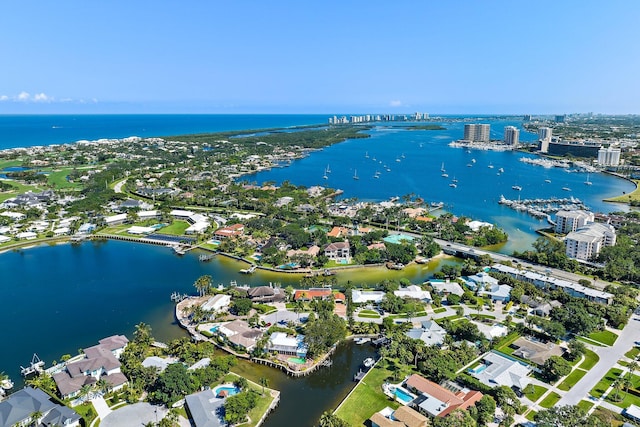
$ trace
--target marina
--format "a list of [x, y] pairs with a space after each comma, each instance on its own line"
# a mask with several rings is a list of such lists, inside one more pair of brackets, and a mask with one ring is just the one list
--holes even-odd
[[547, 199], [522, 199], [514, 200], [506, 198], [502, 195], [498, 203], [520, 212], [525, 212], [536, 218], [543, 218], [550, 219], [550, 214], [553, 214], [561, 210], [591, 210], [581, 200], [573, 197], [567, 198], [557, 198], [555, 197]]

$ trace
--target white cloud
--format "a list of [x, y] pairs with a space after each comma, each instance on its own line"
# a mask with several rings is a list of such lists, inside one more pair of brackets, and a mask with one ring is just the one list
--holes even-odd
[[36, 102], [50, 102], [54, 99], [48, 96], [44, 93], [40, 93], [33, 96], [33, 101]]
[[9, 100], [9, 97], [6, 95], [1, 95], [0, 97], [0, 101], [5, 101]]
[[24, 91], [17, 96], [17, 100], [22, 101], [28, 101], [30, 98], [31, 97], [29, 93]]
[[390, 106], [393, 107], [398, 107], [402, 106], [402, 101], [398, 100], [394, 100], [390, 101]]

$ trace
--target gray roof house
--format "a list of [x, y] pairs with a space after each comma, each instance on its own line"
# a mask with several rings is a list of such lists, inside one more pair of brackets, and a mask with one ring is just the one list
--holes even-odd
[[186, 406], [195, 427], [224, 427], [226, 424], [223, 419], [223, 410], [224, 399], [216, 398], [212, 390], [208, 389], [201, 392], [192, 394], [185, 397]]
[[0, 403], [0, 427], [12, 427], [18, 425], [26, 425], [30, 422], [32, 414], [39, 412], [41, 415], [38, 421], [38, 426], [57, 426], [72, 427], [80, 425], [80, 415], [68, 407], [57, 404], [52, 401], [49, 395], [39, 389], [35, 389], [30, 387], [26, 387], [9, 396], [6, 400]]
[[431, 346], [435, 345], [439, 346], [444, 343], [444, 338], [446, 335], [446, 331], [434, 321], [429, 320], [421, 322], [421, 328], [413, 328], [406, 332], [407, 336], [413, 339], [421, 339], [426, 345]]

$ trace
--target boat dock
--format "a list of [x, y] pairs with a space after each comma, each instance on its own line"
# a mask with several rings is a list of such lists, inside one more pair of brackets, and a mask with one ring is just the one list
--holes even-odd
[[257, 267], [256, 265], [251, 265], [251, 267], [247, 269], [243, 269], [239, 270], [240, 273], [245, 274], [250, 274], [254, 273]]
[[199, 261], [202, 262], [206, 262], [212, 260], [217, 254], [218, 253], [214, 253], [212, 254], [203, 254], [198, 257]]
[[24, 377], [30, 376], [34, 374], [39, 374], [44, 370], [44, 366], [45, 362], [41, 360], [35, 352], [32, 359], [32, 360], [29, 366], [27, 367], [20, 366], [21, 370], [21, 375]]
[[358, 382], [362, 380], [366, 374], [368, 372], [361, 369], [359, 369], [357, 373], [354, 375], [353, 380], [354, 382]]
[[189, 297], [187, 294], [181, 294], [177, 292], [173, 292], [170, 297], [171, 301], [176, 302], [180, 302]]
[[565, 198], [533, 199], [512, 200], [506, 198], [502, 195], [499, 200], [498, 203], [509, 207], [514, 210], [528, 213], [528, 214], [537, 218], [545, 218], [550, 219], [550, 214], [553, 214], [561, 210], [591, 210], [580, 199], [573, 197]]

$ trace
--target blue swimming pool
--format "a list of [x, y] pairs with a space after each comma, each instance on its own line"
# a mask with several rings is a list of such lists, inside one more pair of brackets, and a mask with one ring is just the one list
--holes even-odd
[[414, 398], [403, 389], [397, 387], [394, 391], [396, 398], [406, 404], [410, 403]]
[[383, 240], [388, 243], [401, 244], [403, 240], [409, 242], [410, 242], [416, 239], [412, 236], [403, 234], [393, 234], [384, 238]]
[[219, 328], [219, 326], [217, 325], [210, 328], [210, 330], [211, 333], [217, 333], [217, 332]]
[[482, 364], [472, 369], [469, 369], [470, 372], [476, 374], [478, 374], [482, 372], [486, 369], [488, 365], [484, 364]]
[[224, 393], [222, 392], [226, 392], [226, 396], [231, 396], [239, 393], [240, 389], [232, 385], [220, 385], [222, 386], [215, 387], [213, 390], [214, 395], [217, 397], [224, 397]]

